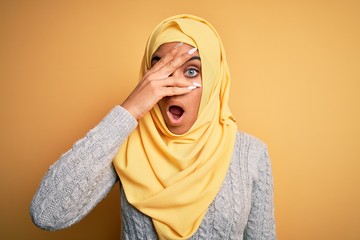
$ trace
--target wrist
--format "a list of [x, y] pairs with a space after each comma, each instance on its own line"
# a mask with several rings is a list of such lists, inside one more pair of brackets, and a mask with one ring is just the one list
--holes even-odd
[[140, 116], [135, 109], [136, 108], [131, 107], [131, 105], [129, 106], [125, 101], [124, 103], [120, 105], [123, 108], [138, 121], [140, 118]]

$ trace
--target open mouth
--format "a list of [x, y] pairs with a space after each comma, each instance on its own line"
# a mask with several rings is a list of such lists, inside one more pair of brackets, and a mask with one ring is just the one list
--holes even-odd
[[171, 105], [173, 106], [170, 106], [168, 112], [169, 110], [170, 115], [174, 120], [178, 120], [182, 117], [184, 113], [184, 109], [179, 106], [175, 105]]

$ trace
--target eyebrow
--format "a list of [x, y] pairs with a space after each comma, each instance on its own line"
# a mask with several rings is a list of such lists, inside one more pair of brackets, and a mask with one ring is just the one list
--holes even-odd
[[200, 56], [194, 56], [190, 58], [187, 62], [194, 60], [198, 60], [201, 61], [201, 60]]
[[[191, 57], [189, 60], [185, 61], [187, 62], [194, 60], [198, 60], [201, 61], [201, 60], [200, 56], [195, 56]], [[162, 58], [156, 55], [154, 55], [151, 60], [151, 64], [153, 61], [157, 61], [156, 62], [160, 60]]]

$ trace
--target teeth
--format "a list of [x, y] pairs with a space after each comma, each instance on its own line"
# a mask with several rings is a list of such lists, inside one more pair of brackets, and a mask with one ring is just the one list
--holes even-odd
[[194, 88], [198, 88], [197, 87], [193, 85], [191, 86], [186, 87], [191, 90], [196, 89]]

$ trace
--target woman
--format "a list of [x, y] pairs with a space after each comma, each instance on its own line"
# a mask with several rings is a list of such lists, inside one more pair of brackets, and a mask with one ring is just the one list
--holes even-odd
[[121, 185], [122, 233], [123, 239], [276, 239], [273, 206], [273, 194], [271, 170], [266, 146], [254, 137], [238, 131], [233, 117], [228, 107], [228, 101], [230, 78], [224, 50], [220, 39], [214, 28], [206, 20], [190, 15], [178, 15], [165, 20], [157, 26], [150, 36], [147, 43], [140, 73], [141, 81], [121, 106], [117, 106], [93, 129], [84, 138], [79, 141], [49, 169], [32, 201], [31, 214], [35, 225], [47, 230], [54, 230], [67, 227], [79, 221], [104, 198], [119, 178]]

